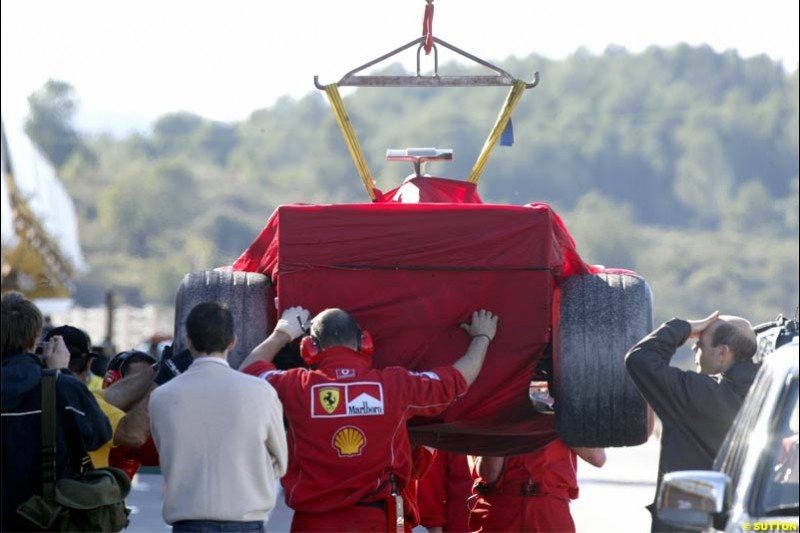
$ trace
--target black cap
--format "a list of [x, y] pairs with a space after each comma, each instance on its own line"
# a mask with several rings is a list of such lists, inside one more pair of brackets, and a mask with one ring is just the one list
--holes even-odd
[[87, 355], [94, 357], [100, 356], [92, 351], [91, 342], [89, 336], [83, 330], [67, 325], [63, 326], [57, 327], [49, 331], [45, 337], [45, 340], [49, 340], [54, 336], [61, 336], [70, 354], [70, 358], [80, 358]]

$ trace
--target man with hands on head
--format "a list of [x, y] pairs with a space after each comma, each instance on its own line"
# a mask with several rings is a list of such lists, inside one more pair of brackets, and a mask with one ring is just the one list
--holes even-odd
[[282, 347], [302, 335], [310, 313], [301, 307], [293, 307], [284, 311], [272, 334], [251, 352], [240, 367], [246, 373], [266, 379], [275, 387], [282, 402], [288, 422], [289, 468], [282, 481], [288, 506], [295, 510], [291, 531], [380, 531], [395, 530], [404, 511], [397, 506], [397, 497], [410, 481], [412, 461], [406, 423], [413, 415], [432, 416], [442, 412], [454, 401], [465, 393], [480, 371], [489, 345], [496, 333], [498, 317], [485, 310], [473, 312], [470, 323], [460, 325], [472, 339], [466, 353], [452, 365], [414, 373], [402, 367], [372, 368], [372, 339], [348, 312], [338, 309], [326, 309], [313, 319], [308, 336], [301, 341], [301, 354], [307, 363], [318, 365], [316, 370], [295, 368], [287, 371], [277, 370], [272, 361]]
[[[665, 473], [681, 470], [709, 470], [720, 447], [755, 377], [758, 367], [751, 361], [757, 350], [756, 336], [750, 323], [742, 317], [721, 315], [718, 311], [701, 320], [670, 319], [631, 349], [626, 356], [626, 367], [632, 379], [645, 399], [663, 423], [657, 490]], [[699, 372], [686, 371], [670, 366], [670, 360], [677, 350], [688, 339], [695, 339], [694, 351]], [[652, 531], [670, 531], [675, 529], [657, 520], [653, 503], [649, 507], [653, 516]]]

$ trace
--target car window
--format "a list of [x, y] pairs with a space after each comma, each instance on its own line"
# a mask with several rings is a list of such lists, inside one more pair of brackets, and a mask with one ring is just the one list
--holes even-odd
[[744, 403], [723, 443], [717, 456], [713, 468], [728, 475], [732, 479], [731, 487], [738, 487], [741, 470], [747, 454], [751, 440], [754, 435], [754, 427], [758, 421], [760, 410], [770, 389], [773, 373], [767, 368], [762, 368], [752, 386]]
[[788, 382], [782, 399], [780, 412], [776, 414], [775, 438], [770, 442], [769, 454], [765, 460], [758, 509], [761, 516], [793, 516], [798, 514], [798, 471], [799, 465], [798, 452], [798, 380], [793, 376]]

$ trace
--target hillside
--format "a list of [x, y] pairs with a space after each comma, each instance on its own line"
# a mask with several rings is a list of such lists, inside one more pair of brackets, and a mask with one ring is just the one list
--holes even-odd
[[[793, 311], [798, 303], [798, 71], [789, 74], [767, 56], [744, 60], [732, 52], [718, 53], [706, 47], [678, 46], [670, 49], [652, 48], [638, 55], [611, 48], [599, 57], [580, 52], [562, 61], [550, 61], [534, 55], [502, 61], [502, 67], [525, 79], [539, 70], [542, 83], [524, 96], [514, 116], [515, 146], [497, 147], [482, 178], [480, 192], [485, 201], [519, 204], [538, 201], [553, 203], [576, 239], [580, 253], [590, 262], [635, 269], [649, 280], [654, 290], [657, 321], [673, 315], [701, 316], [716, 308], [762, 320]], [[324, 95], [317, 91], [297, 100], [286, 98], [238, 123], [219, 123], [183, 112], [162, 116], [148, 135], [136, 134], [121, 139], [105, 136], [82, 138], [84, 149], [71, 151], [60, 172], [78, 207], [84, 252], [92, 271], [78, 282], [77, 302], [88, 305], [100, 303], [104, 289], [113, 285], [128, 303], [171, 302], [183, 273], [231, 263], [255, 237], [276, 205], [293, 202], [359, 202], [368, 201]], [[387, 147], [432, 146], [455, 149], [454, 162], [429, 166], [430, 174], [465, 179], [505, 98], [504, 89], [360, 89], [344, 99], [379, 187], [388, 191], [410, 172], [409, 165], [387, 164], [383, 159]], [[230, 93], [219, 97], [236, 99], [234, 83]]]

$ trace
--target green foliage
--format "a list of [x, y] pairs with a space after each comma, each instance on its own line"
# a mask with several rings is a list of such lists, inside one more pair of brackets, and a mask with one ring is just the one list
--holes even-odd
[[565, 221], [568, 221], [571, 233], [577, 244], [579, 253], [586, 262], [613, 267], [633, 268], [639, 251], [643, 243], [640, 234], [630, 231], [636, 224], [632, 209], [629, 205], [613, 201], [597, 192], [590, 192], [582, 197], [573, 211], [564, 215]]
[[193, 199], [196, 188], [194, 179], [185, 165], [170, 160], [153, 165], [142, 161], [137, 165], [130, 165], [118, 174], [99, 196], [98, 201], [99, 220], [102, 227], [117, 242], [116, 247], [136, 256], [150, 257], [159, 246], [159, 240], [163, 232], [188, 227], [193, 205]]
[[650, 281], [654, 294], [656, 320], [661, 321], [673, 316], [704, 317], [717, 308], [728, 314], [750, 317], [756, 322], [764, 322], [772, 319], [780, 312], [791, 315], [797, 305], [799, 288], [797, 272], [799, 247], [797, 237], [783, 237], [728, 231], [683, 231], [659, 228], [639, 228], [639, 251], [634, 268]]
[[[514, 115], [515, 146], [495, 148], [479, 188], [485, 201], [518, 204], [540, 201], [555, 204], [587, 262], [637, 270], [649, 280], [655, 293], [656, 320], [677, 316], [700, 317], [717, 308], [761, 321], [792, 312], [798, 301], [798, 71], [787, 75], [777, 63], [762, 56], [744, 60], [734, 52], [717, 53], [707, 47], [651, 48], [637, 55], [614, 46], [598, 57], [581, 50], [562, 62], [532, 56], [507, 60], [503, 67], [524, 78], [539, 70], [542, 83], [524, 96]], [[99, 303], [104, 288], [114, 286], [131, 304], [147, 300], [173, 301], [176, 285], [185, 272], [230, 264], [255, 238], [276, 205], [293, 202], [327, 203], [368, 201], [324, 94], [316, 91], [300, 99], [285, 97], [269, 108], [257, 110], [242, 123], [217, 123], [189, 113], [172, 113], [157, 120], [150, 135], [134, 134], [120, 141], [103, 135], [86, 141], [97, 156], [73, 149], [61, 172], [78, 205], [84, 249], [94, 271], [79, 283], [78, 301]], [[455, 149], [454, 162], [431, 164], [428, 173], [462, 179], [468, 175], [506, 95], [503, 89], [366, 89], [345, 96], [352, 121], [378, 186], [388, 192], [412, 171], [410, 165], [384, 162], [385, 149], [424, 145]], [[55, 138], [70, 140], [75, 133], [68, 128], [75, 107], [70, 87], [50, 88], [36, 94]], [[477, 70], [446, 63], [439, 72], [460, 73]], [[402, 67], [392, 64], [385, 70], [396, 74]], [[30, 120], [42, 124], [41, 112]]]
[[72, 125], [77, 104], [75, 100], [74, 89], [71, 85], [65, 82], [51, 79], [47, 81], [41, 89], [28, 97], [30, 112], [25, 124], [25, 132], [42, 150], [56, 168], [61, 168], [70, 158], [73, 154], [80, 153], [85, 159], [94, 160], [93, 154], [87, 149], [79, 135]]

